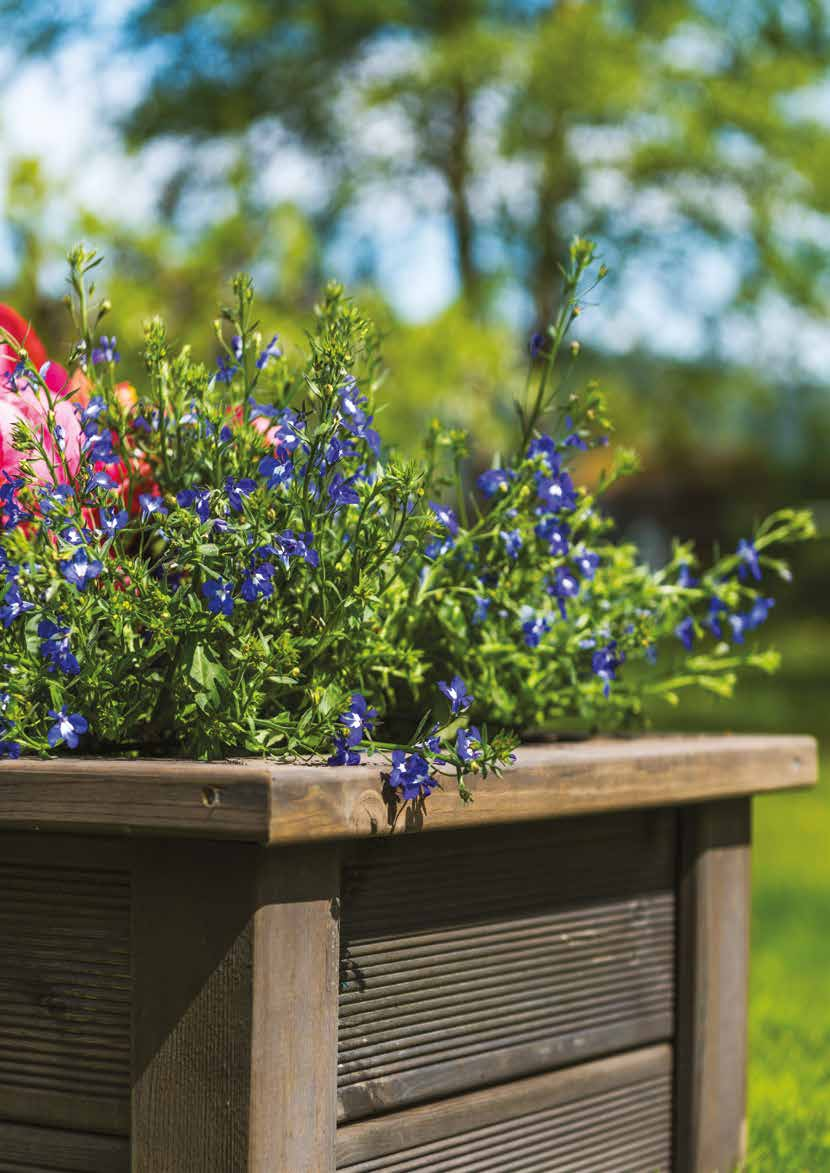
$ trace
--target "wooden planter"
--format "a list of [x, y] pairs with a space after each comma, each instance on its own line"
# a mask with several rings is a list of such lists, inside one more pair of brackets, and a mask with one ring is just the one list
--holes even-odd
[[811, 738], [683, 737], [526, 748], [509, 775], [474, 785], [475, 803], [464, 809], [453, 793], [435, 793], [425, 814], [392, 820], [374, 768], [331, 769], [246, 763], [123, 762], [69, 758], [0, 764], [0, 1171], [103, 1173], [283, 1173], [543, 1170], [728, 1172], [743, 1153], [751, 794], [814, 783], [816, 748]]

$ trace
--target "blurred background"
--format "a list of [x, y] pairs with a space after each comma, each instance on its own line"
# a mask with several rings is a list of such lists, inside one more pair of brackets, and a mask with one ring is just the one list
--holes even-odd
[[[209, 363], [214, 357], [211, 322], [233, 272], [245, 267], [257, 278], [263, 329], [298, 345], [323, 279], [344, 280], [388, 333], [383, 433], [407, 447], [434, 416], [471, 428], [479, 459], [511, 440], [512, 398], [524, 380], [528, 336], [550, 318], [558, 290], [557, 266], [573, 233], [593, 236], [611, 273], [580, 321], [581, 377], [599, 379], [608, 393], [620, 441], [640, 449], [644, 472], [618, 488], [611, 504], [623, 532], [638, 539], [647, 558], [660, 558], [672, 533], [696, 539], [702, 556], [749, 533], [753, 521], [778, 504], [811, 505], [824, 535], [830, 523], [830, 10], [827, 0], [255, 0], [0, 0], [4, 43], [0, 51], [0, 297], [31, 318], [56, 358], [69, 350], [63, 254], [79, 238], [106, 255], [99, 285], [111, 295], [124, 376], [139, 375], [142, 322], [156, 312]], [[750, 1093], [753, 1170], [830, 1169], [830, 801], [820, 794], [757, 802]], [[732, 703], [706, 697], [653, 717], [658, 727], [830, 733], [830, 556], [824, 536], [794, 557], [794, 583], [780, 589], [769, 636], [785, 656], [779, 677], [746, 682]]]

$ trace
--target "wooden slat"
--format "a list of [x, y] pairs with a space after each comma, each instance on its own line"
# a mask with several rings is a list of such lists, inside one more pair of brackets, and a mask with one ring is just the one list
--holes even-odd
[[0, 1122], [0, 1173], [129, 1173], [130, 1167], [129, 1141], [126, 1139]]
[[677, 1052], [677, 1083], [676, 1168], [679, 1173], [707, 1173], [739, 1167], [745, 1157], [746, 1125], [747, 998], [749, 965], [751, 812], [748, 799], [706, 805], [683, 813], [681, 824], [681, 859], [678, 967], [679, 1001]]
[[672, 1036], [673, 1030], [675, 966], [674, 814], [665, 810], [596, 817], [356, 844], [346, 852], [342, 893], [338, 1088], [340, 1119], [350, 1119]]
[[445, 1171], [460, 1169], [470, 1173], [559, 1170], [618, 1173], [621, 1169], [651, 1173], [669, 1170], [671, 1146], [671, 1047], [660, 1045], [460, 1096], [339, 1128], [337, 1144], [337, 1168], [345, 1173], [412, 1173], [416, 1170]]
[[435, 791], [428, 801], [426, 813], [409, 811], [402, 818], [383, 800], [380, 762], [352, 768], [283, 764], [255, 760], [209, 763], [162, 760], [131, 761], [62, 757], [45, 761], [27, 759], [0, 761], [0, 827], [121, 834], [139, 833], [278, 843], [381, 836], [397, 833], [488, 825], [639, 807], [674, 805], [812, 785], [818, 776], [815, 739], [805, 737], [717, 736], [671, 736], [527, 746], [519, 750], [517, 763], [500, 778], [472, 779], [473, 805], [463, 806], [449, 778], [446, 791]]
[[130, 936], [130, 864], [122, 849], [119, 866], [102, 841], [78, 838], [70, 845], [36, 836], [4, 834], [0, 836], [0, 1116], [18, 1122], [70, 1127], [83, 1131], [126, 1133], [129, 1127], [130, 1007], [131, 997]]

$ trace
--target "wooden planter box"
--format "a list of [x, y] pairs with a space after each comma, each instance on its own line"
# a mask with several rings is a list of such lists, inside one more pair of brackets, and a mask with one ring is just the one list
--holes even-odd
[[426, 815], [394, 819], [380, 792], [377, 769], [279, 766], [267, 763], [112, 762], [71, 758], [0, 764], [0, 1169], [88, 1173], [322, 1173], [342, 1171], [685, 1171], [726, 1173], [743, 1154], [751, 794], [814, 783], [816, 748], [811, 738], [685, 737], [528, 747], [505, 778], [478, 782], [470, 809], [449, 792], [431, 797]]

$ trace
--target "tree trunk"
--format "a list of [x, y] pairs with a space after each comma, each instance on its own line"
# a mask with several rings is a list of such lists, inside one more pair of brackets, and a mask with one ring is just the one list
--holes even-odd
[[450, 210], [458, 269], [463, 295], [474, 308], [478, 308], [480, 300], [480, 275], [474, 255], [475, 225], [470, 205], [468, 188], [472, 170], [469, 154], [471, 113], [469, 93], [463, 80], [458, 79], [454, 87], [451, 110], [451, 128], [446, 173], [450, 196]]

